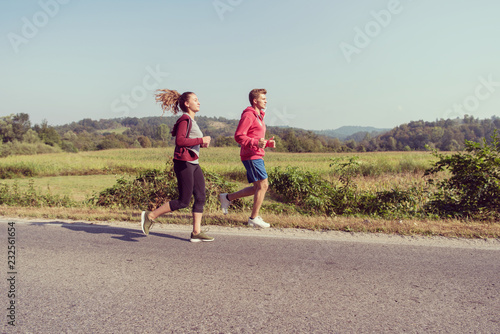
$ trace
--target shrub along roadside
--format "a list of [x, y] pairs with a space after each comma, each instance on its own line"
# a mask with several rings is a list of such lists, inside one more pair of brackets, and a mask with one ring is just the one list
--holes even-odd
[[426, 171], [426, 175], [434, 175], [447, 169], [451, 174], [449, 178], [436, 183], [432, 178], [429, 182], [437, 184], [438, 189], [432, 196], [432, 200], [427, 204], [427, 209], [434, 212], [443, 217], [453, 217], [483, 219], [500, 219], [500, 143], [496, 130], [489, 143], [485, 138], [482, 143], [465, 141], [465, 152], [459, 152], [450, 156], [443, 155], [436, 152], [433, 154], [440, 159], [431, 168]]
[[[128, 208], [140, 210], [153, 210], [161, 206], [167, 201], [178, 198], [178, 185], [173, 166], [173, 161], [168, 161], [164, 170], [153, 169], [140, 172], [138, 176], [133, 180], [129, 181], [124, 178], [118, 179], [116, 185], [101, 192], [89, 200], [89, 204], [99, 206], [105, 207]], [[225, 192], [234, 192], [236, 185], [226, 181], [219, 175], [215, 173], [203, 170], [206, 184], [206, 201], [205, 208], [207, 212], [215, 212], [220, 209], [219, 198], [219, 194]], [[233, 208], [240, 211], [245, 205], [243, 201], [238, 200], [233, 202]], [[186, 211], [191, 210], [190, 206], [180, 211]]]
[[[353, 215], [378, 216], [386, 218], [403, 217], [415, 217], [421, 215], [422, 189], [412, 188], [408, 190], [392, 189], [394, 190], [374, 193], [357, 191], [351, 180], [344, 179], [342, 186], [338, 187], [315, 173], [307, 171], [303, 171], [296, 167], [287, 167], [283, 169], [279, 168], [270, 169], [269, 176], [270, 186], [274, 194], [279, 195], [279, 202], [270, 203], [263, 206], [262, 210], [267, 213], [284, 214], [320, 215], [324, 216]], [[177, 181], [170, 161], [163, 171], [155, 169], [142, 172], [133, 180], [119, 179], [113, 187], [106, 189], [90, 199], [88, 205], [126, 209], [127, 208], [138, 210], [153, 210], [160, 206], [166, 201], [178, 198]], [[236, 185], [228, 182], [222, 177], [216, 173], [205, 171], [207, 201], [205, 206], [206, 212], [220, 212], [219, 193], [236, 191]], [[251, 201], [235, 200], [232, 206], [232, 212], [239, 212], [250, 209]], [[190, 210], [189, 206], [184, 211]]]
[[324, 215], [328, 216], [351, 215], [378, 216], [382, 218], [425, 217], [426, 213], [422, 209], [427, 195], [425, 189], [413, 187], [407, 190], [401, 190], [397, 188], [392, 190], [379, 192], [359, 191], [352, 179], [352, 169], [346, 168], [340, 175], [340, 187], [323, 179], [317, 174], [301, 170], [295, 167], [288, 167], [282, 169], [278, 167], [270, 171], [269, 178], [271, 188], [282, 197], [284, 202], [296, 206], [298, 212], [308, 215]]

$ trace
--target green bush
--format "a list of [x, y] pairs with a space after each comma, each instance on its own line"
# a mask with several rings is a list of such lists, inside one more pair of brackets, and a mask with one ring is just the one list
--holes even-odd
[[0, 167], [0, 179], [8, 179], [20, 177], [32, 177], [36, 176], [36, 172], [33, 167], [27, 166], [23, 164], [16, 163], [16, 164], [12, 166], [8, 166]]
[[[128, 208], [143, 210], [153, 210], [159, 207], [168, 201], [173, 200], [178, 198], [178, 184], [173, 167], [173, 163], [168, 161], [165, 170], [151, 169], [140, 172], [134, 180], [128, 180], [124, 178], [119, 178], [113, 187], [106, 189], [90, 199], [91, 203], [98, 206]], [[219, 194], [226, 192], [233, 192], [236, 186], [226, 181], [219, 175], [215, 173], [203, 170], [206, 186], [206, 200], [205, 209], [208, 211], [215, 211], [220, 210]], [[233, 204], [232, 208], [237, 210], [243, 208], [244, 204], [242, 201], [236, 200]], [[190, 207], [183, 210], [191, 210]]]
[[304, 213], [318, 213], [330, 215], [336, 214], [333, 204], [332, 197], [332, 193], [334, 189], [331, 183], [321, 178], [318, 174], [307, 171], [302, 171], [297, 167], [288, 166], [283, 170], [279, 167], [272, 169], [269, 174], [269, 183], [273, 190], [282, 197], [284, 202], [296, 205], [298, 209]]
[[361, 213], [375, 215], [386, 218], [393, 218], [412, 217], [425, 216], [426, 214], [422, 205], [427, 201], [427, 192], [423, 189], [415, 187], [411, 187], [408, 189], [400, 189], [396, 187], [392, 189], [384, 191], [380, 191], [373, 194], [366, 192], [360, 196], [359, 204]]
[[303, 214], [322, 214], [330, 216], [337, 215], [376, 215], [387, 218], [403, 217], [425, 215], [422, 203], [426, 202], [426, 190], [415, 187], [405, 190], [397, 188], [387, 191], [377, 192], [359, 191], [353, 179], [358, 168], [356, 156], [344, 162], [340, 159], [334, 159], [331, 165], [339, 176], [341, 186], [337, 186], [321, 178], [318, 174], [300, 170], [296, 167], [276, 168], [269, 172], [269, 181], [273, 191], [280, 195], [286, 204], [294, 205], [297, 211]]
[[13, 141], [14, 142], [0, 143], [0, 157], [6, 157], [12, 155], [30, 155], [50, 153], [58, 153], [62, 151], [58, 146], [54, 147], [43, 143], [29, 143], [25, 142]]
[[439, 159], [432, 167], [426, 171], [425, 175], [434, 175], [439, 172], [446, 170], [450, 171], [451, 177], [438, 182], [434, 179], [429, 180], [430, 184], [435, 184], [438, 188], [428, 206], [428, 210], [443, 216], [452, 216], [469, 218], [485, 218], [500, 217], [500, 144], [495, 130], [489, 143], [485, 138], [482, 143], [478, 143], [466, 140], [464, 152], [459, 152], [449, 156], [433, 152]]
[[177, 195], [177, 184], [174, 177], [167, 171], [162, 171], [154, 169], [141, 172], [134, 180], [128, 180], [124, 177], [119, 178], [114, 186], [104, 190], [89, 200], [97, 206], [125, 208], [142, 209], [153, 210], [162, 205], [165, 198], [175, 198]]
[[63, 140], [65, 141], [62, 141], [61, 147], [63, 151], [71, 153], [77, 153], [78, 151], [78, 150], [72, 142], [67, 140]]

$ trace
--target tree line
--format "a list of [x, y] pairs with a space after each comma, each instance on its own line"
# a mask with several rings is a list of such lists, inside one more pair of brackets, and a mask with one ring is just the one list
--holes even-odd
[[[0, 117], [0, 156], [20, 154], [34, 154], [56, 152], [73, 152], [101, 150], [119, 148], [141, 148], [174, 146], [174, 141], [170, 132], [177, 119], [177, 116], [139, 118], [133, 117], [95, 120], [85, 119], [65, 125], [51, 126], [45, 120], [40, 124], [32, 125], [28, 114], [22, 113]], [[431, 122], [419, 120], [400, 125], [387, 132], [375, 135], [371, 132], [358, 132], [342, 140], [330, 137], [317, 132], [295, 128], [283, 127], [268, 127], [267, 137], [275, 136], [277, 144], [276, 151], [287, 152], [359, 152], [419, 150], [437, 149], [443, 151], [452, 151], [464, 149], [465, 140], [477, 142], [492, 136], [495, 129], [500, 129], [500, 118], [479, 119], [466, 115], [461, 119], [442, 119]], [[213, 137], [211, 145], [216, 147], [238, 146], [233, 137], [238, 121], [219, 117], [197, 116], [196, 121], [204, 134]]]

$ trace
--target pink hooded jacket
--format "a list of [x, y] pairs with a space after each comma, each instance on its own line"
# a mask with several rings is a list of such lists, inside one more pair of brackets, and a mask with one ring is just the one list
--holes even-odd
[[265, 112], [263, 111], [259, 114], [253, 107], [249, 106], [243, 112], [235, 133], [234, 137], [237, 143], [241, 145], [240, 156], [242, 161], [249, 160], [262, 159], [265, 154], [265, 150], [258, 147], [259, 138], [265, 138], [266, 128], [264, 121]]
[[189, 138], [189, 134], [191, 127], [191, 119], [188, 114], [184, 113], [177, 121], [174, 126], [171, 132], [172, 136], [176, 136], [175, 142], [174, 159], [182, 161], [193, 161], [199, 158], [196, 153], [189, 149], [191, 146], [200, 145], [204, 142], [202, 138]]

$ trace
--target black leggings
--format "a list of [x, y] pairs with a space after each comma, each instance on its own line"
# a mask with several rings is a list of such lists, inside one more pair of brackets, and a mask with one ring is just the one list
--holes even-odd
[[174, 171], [176, 175], [178, 183], [179, 199], [170, 201], [170, 209], [173, 211], [188, 207], [191, 200], [192, 195], [194, 195], [194, 202], [192, 212], [198, 213], [202, 213], [206, 199], [205, 190], [205, 181], [203, 173], [199, 164], [191, 164], [191, 163], [174, 159]]

